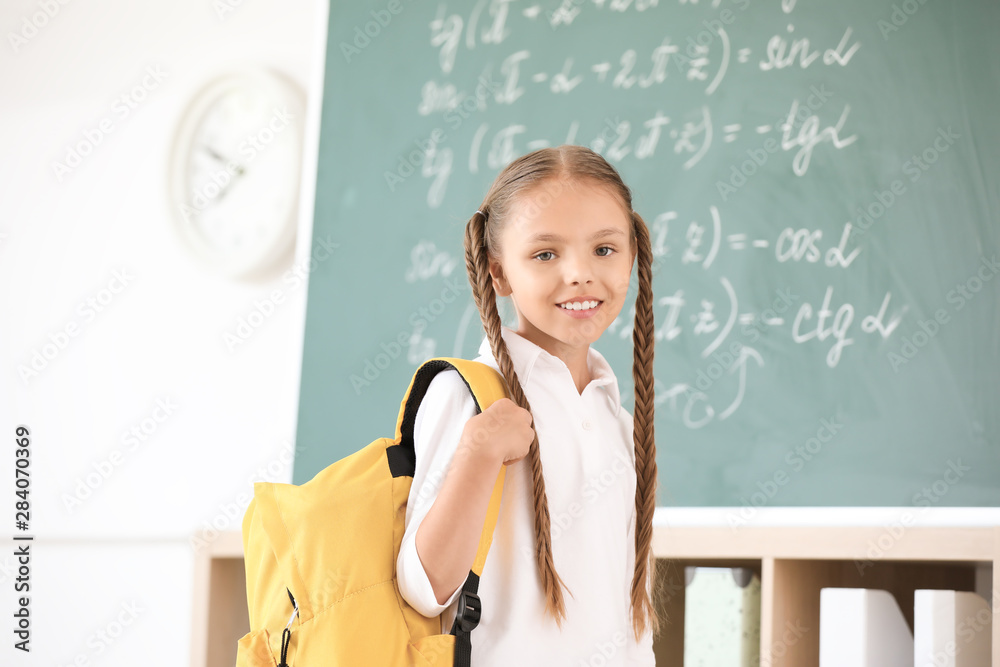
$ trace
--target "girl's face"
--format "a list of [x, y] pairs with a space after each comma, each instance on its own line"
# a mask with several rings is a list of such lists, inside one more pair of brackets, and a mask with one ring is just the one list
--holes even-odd
[[[607, 187], [584, 181], [551, 177], [525, 193], [515, 202], [502, 232], [500, 261], [490, 260], [491, 271], [498, 296], [512, 296], [519, 322], [518, 333], [553, 354], [565, 359], [596, 341], [621, 311], [625, 300], [636, 251], [630, 244], [631, 223], [620, 202]], [[581, 304], [581, 309], [566, 309], [571, 304]]]

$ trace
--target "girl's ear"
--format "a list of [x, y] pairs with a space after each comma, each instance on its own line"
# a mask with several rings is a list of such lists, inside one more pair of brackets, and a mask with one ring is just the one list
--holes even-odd
[[493, 279], [494, 289], [497, 295], [503, 297], [509, 296], [512, 292], [504, 275], [502, 267], [497, 260], [490, 258], [489, 263], [491, 276]]

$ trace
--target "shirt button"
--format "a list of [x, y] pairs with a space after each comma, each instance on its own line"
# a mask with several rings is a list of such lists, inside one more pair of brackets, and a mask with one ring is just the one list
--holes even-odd
[[582, 424], [583, 428], [586, 430], [590, 430], [591, 428], [591, 422], [587, 420], [585, 420]]

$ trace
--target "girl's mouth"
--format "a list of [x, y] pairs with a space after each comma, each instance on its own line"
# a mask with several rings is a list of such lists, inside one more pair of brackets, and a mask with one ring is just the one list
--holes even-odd
[[592, 317], [599, 309], [604, 301], [592, 300], [587, 301], [582, 301], [566, 302], [562, 304], [557, 304], [557, 308], [564, 312], [568, 315], [577, 319], [584, 319]]

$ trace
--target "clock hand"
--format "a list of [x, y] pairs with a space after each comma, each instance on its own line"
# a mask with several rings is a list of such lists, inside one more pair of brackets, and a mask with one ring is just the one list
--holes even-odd
[[227, 184], [220, 189], [218, 194], [215, 198], [215, 202], [220, 202], [224, 197], [232, 185], [235, 181], [235, 179], [231, 179]]
[[236, 171], [236, 175], [242, 176], [245, 172], [245, 167], [234, 161], [229, 160], [220, 154], [210, 146], [203, 143], [202, 147], [207, 153], [221, 163], [227, 165], [232, 163], [237, 165]]
[[[221, 201], [230, 188], [236, 183], [237, 179], [236, 177], [232, 177], [223, 187], [221, 187], [218, 195], [216, 196], [215, 201]], [[245, 173], [245, 169], [241, 165], [236, 175], [237, 176], [241, 176]]]
[[201, 147], [206, 151], [206, 152], [217, 160], [221, 162], [225, 162], [225, 158], [216, 151], [211, 147], [206, 144]]

